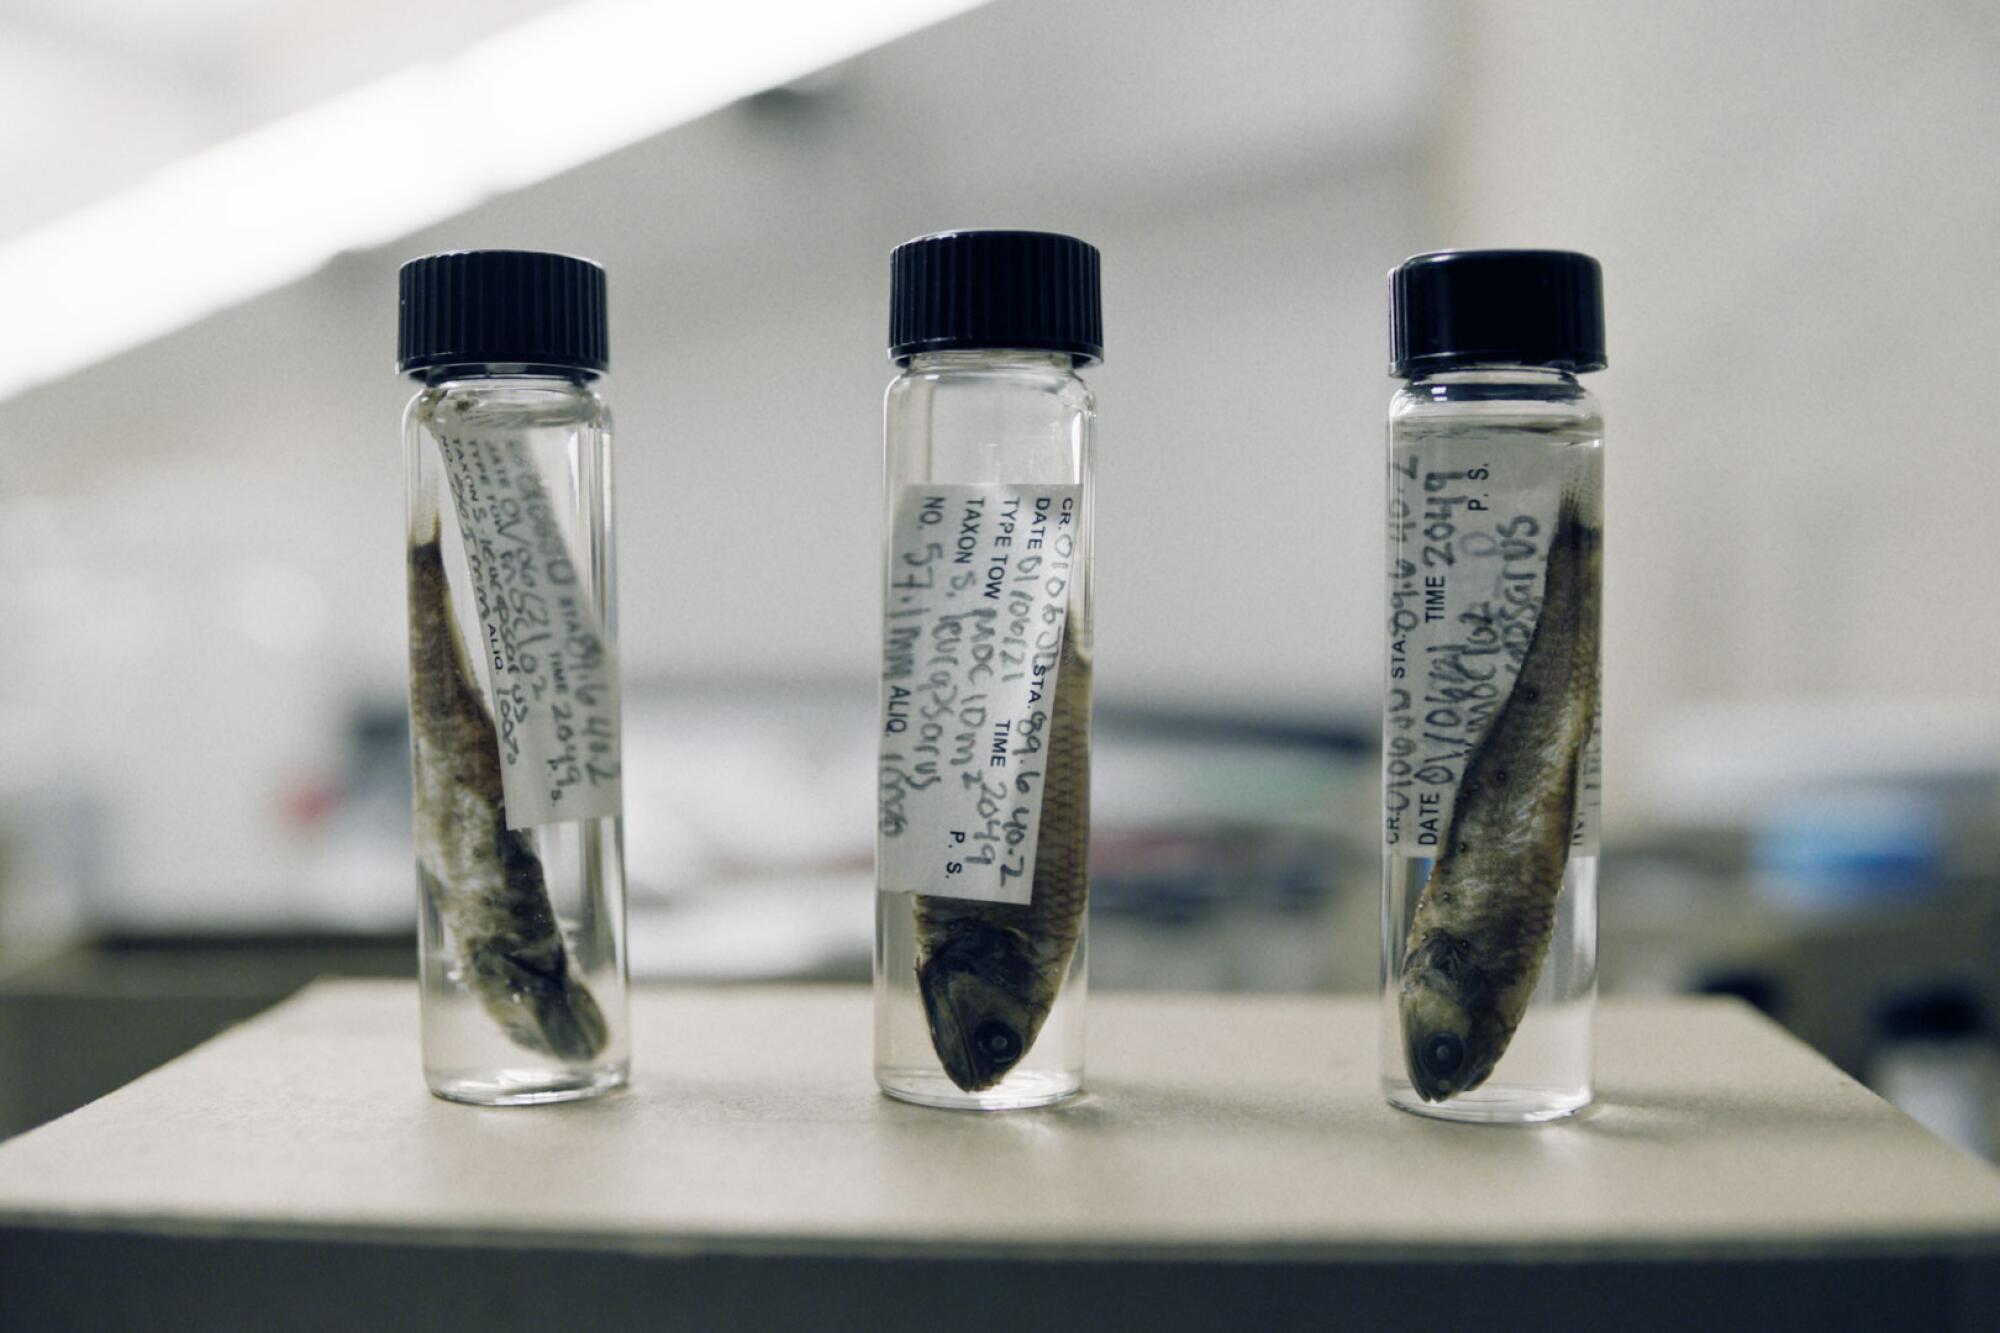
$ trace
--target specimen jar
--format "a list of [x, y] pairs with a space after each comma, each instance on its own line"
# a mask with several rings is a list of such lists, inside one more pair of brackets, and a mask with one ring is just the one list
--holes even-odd
[[1597, 938], [1603, 426], [1598, 404], [1575, 376], [1605, 366], [1600, 268], [1589, 256], [1560, 251], [1448, 251], [1411, 258], [1391, 274], [1392, 371], [1407, 381], [1390, 405], [1382, 834], [1384, 849], [1381, 1086], [1389, 1102], [1408, 1111], [1463, 1121], [1524, 1122], [1565, 1117], [1591, 1101]]
[[927, 236], [898, 247], [892, 257], [891, 356], [901, 368], [885, 400], [885, 538], [874, 979], [876, 1076], [883, 1091], [904, 1100], [941, 1107], [994, 1110], [1050, 1104], [1078, 1092], [1083, 1082], [1087, 931], [1092, 635], [1093, 396], [1076, 369], [1102, 358], [1098, 251], [1078, 239], [1047, 233], [972, 230]]
[[607, 367], [604, 271], [588, 261], [536, 252], [476, 251], [436, 255], [409, 262], [400, 273], [399, 369], [420, 382], [404, 416], [411, 723], [424, 1072], [433, 1092], [451, 1100], [498, 1105], [576, 1100], [624, 1083], [628, 1061], [620, 738], [609, 411], [593, 384]]

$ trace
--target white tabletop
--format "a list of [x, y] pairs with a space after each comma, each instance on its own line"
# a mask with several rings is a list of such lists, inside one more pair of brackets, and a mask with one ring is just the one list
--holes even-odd
[[417, 1065], [414, 988], [384, 981], [322, 984], [90, 1106], [0, 1146], [0, 1234], [146, 1234], [190, 1243], [294, 1239], [552, 1246], [668, 1256], [705, 1254], [1315, 1263], [1707, 1260], [1948, 1255], [1990, 1295], [2000, 1242], [2000, 1173], [1940, 1142], [1751, 1010], [1727, 1001], [1608, 1002], [1599, 1019], [1600, 1105], [1574, 1121], [1512, 1129], [1438, 1123], [1391, 1110], [1376, 1092], [1375, 1005], [1364, 999], [1093, 995], [1087, 1095], [1063, 1108], [991, 1115], [931, 1111], [886, 1100], [871, 1082], [869, 994], [849, 987], [636, 992], [634, 1085], [590, 1104], [493, 1110], [447, 1104], [426, 1094]]

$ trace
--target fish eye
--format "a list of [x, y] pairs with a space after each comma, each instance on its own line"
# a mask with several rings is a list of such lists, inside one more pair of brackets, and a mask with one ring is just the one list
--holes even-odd
[[1013, 1063], [1021, 1053], [1021, 1044], [1019, 1034], [1006, 1024], [998, 1021], [989, 1021], [980, 1025], [974, 1034], [974, 1043], [988, 1063], [997, 1067], [1004, 1067]]
[[1421, 1057], [1426, 1070], [1435, 1077], [1446, 1077], [1456, 1072], [1462, 1063], [1464, 1056], [1463, 1040], [1450, 1032], [1437, 1032], [1426, 1039], [1421, 1048]]

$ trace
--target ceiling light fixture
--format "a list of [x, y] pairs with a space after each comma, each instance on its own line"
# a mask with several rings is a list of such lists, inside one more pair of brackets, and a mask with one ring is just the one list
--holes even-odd
[[9, 345], [0, 352], [0, 399], [71, 372], [312, 272], [339, 251], [379, 245], [458, 213], [496, 194], [537, 181], [976, 6], [981, 0], [731, 0], [723, 4], [637, 0], [585, 0], [558, 8], [435, 61], [382, 78], [175, 163], [138, 185], [0, 246], [0, 304]]

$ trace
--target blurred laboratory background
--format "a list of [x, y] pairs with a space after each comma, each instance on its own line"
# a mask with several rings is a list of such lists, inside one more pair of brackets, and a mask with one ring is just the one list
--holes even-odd
[[1608, 278], [1608, 558], [1602, 980], [1606, 992], [1739, 994], [1974, 1152], [1995, 1153], [2000, 1105], [2000, 604], [1993, 591], [2000, 476], [1984, 382], [2000, 342], [1994, 244], [2000, 233], [2000, 9], [1984, 4], [1306, 0], [898, 0], [852, 5], [238, 0], [9, 0], [0, 15], [0, 435], [0, 1133], [58, 1115], [322, 974], [412, 973], [399, 413], [411, 387], [393, 372], [396, 267], [440, 248], [520, 246], [592, 256], [611, 277], [633, 968], [642, 981], [864, 980], [870, 943], [880, 437], [890, 247], [946, 226], [1039, 226], [1084, 236], [1106, 256], [1098, 552], [1100, 717], [1091, 967], [1101, 988], [1368, 990], [1379, 966], [1378, 752], [1387, 271], [1407, 254], [1448, 246], [1559, 245], [1598, 255]]

